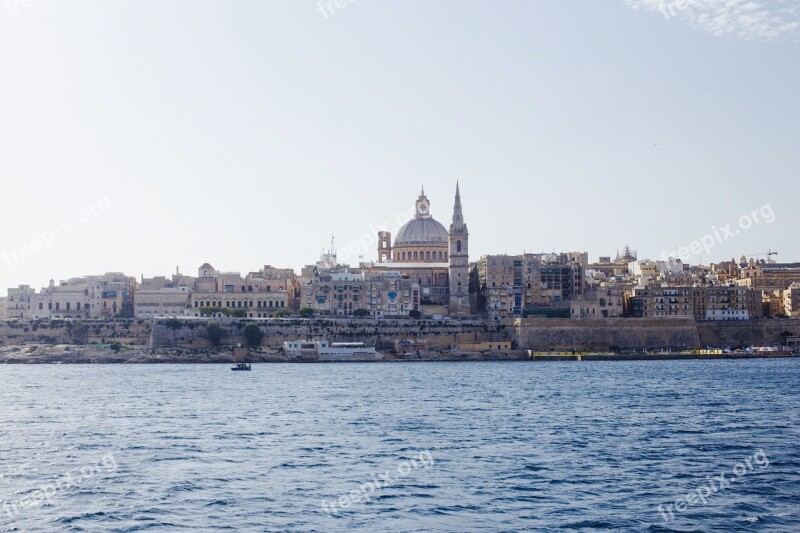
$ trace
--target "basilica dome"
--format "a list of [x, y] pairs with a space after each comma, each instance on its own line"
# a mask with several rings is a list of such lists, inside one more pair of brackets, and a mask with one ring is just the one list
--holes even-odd
[[409, 263], [413, 262], [438, 263], [443, 263], [447, 261], [449, 245], [449, 233], [442, 224], [434, 219], [430, 213], [430, 203], [423, 190], [416, 203], [416, 211], [415, 216], [401, 227], [395, 237], [392, 250], [392, 257], [395, 262]]
[[442, 224], [432, 218], [414, 218], [402, 226], [399, 230], [394, 241], [395, 247], [410, 244], [447, 245], [448, 241], [448, 232]]

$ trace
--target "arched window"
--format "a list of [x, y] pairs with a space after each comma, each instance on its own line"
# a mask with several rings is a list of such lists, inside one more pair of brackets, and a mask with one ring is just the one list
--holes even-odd
[[443, 253], [444, 252], [440, 251], [438, 253], [438, 258], [440, 261], [443, 260]]
[[406, 252], [402, 252], [402, 261], [406, 261]]
[[426, 257], [426, 261], [430, 261], [431, 260], [431, 256], [430, 251], [426, 251], [425, 253]]
[[462, 245], [460, 240], [458, 240], [456, 244], [456, 250], [457, 252], [461, 252], [462, 250]]
[[418, 260], [418, 253], [419, 252], [415, 251], [413, 253], [413, 258], [414, 260]]

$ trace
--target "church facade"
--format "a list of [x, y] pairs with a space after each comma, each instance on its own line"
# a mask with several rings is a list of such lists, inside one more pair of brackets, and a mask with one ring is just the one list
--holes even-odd
[[402, 226], [393, 240], [390, 231], [378, 232], [378, 261], [373, 263], [363, 263], [359, 266], [366, 276], [375, 279], [383, 274], [398, 276], [418, 289], [418, 306], [413, 307], [426, 317], [440, 315], [457, 318], [470, 316], [475, 311], [470, 308], [469, 287], [469, 258], [468, 249], [469, 235], [462, 208], [459, 185], [457, 183], [452, 218], [449, 230], [432, 216], [429, 201], [423, 189], [416, 202], [415, 216]]

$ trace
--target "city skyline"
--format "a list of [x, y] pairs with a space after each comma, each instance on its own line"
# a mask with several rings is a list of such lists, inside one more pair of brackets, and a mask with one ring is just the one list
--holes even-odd
[[[779, 253], [771, 248], [762, 252], [746, 254], [740, 253], [701, 263], [691, 261], [692, 257], [702, 258], [701, 254], [693, 254], [692, 250], [709, 250], [761, 224], [765, 225], [774, 222], [776, 216], [770, 204], [766, 204], [740, 218], [736, 223], [711, 227], [705, 235], [700, 235], [683, 246], [666, 247], [659, 255], [649, 256], [641, 255], [637, 245], [626, 242], [612, 250], [595, 253], [590, 251], [564, 247], [560, 249], [543, 250], [521, 247], [513, 250], [493, 251], [477, 251], [470, 256], [470, 264], [474, 265], [482, 256], [501, 255], [515, 255], [523, 253], [544, 254], [557, 254], [567, 252], [587, 252], [590, 262], [600, 262], [601, 257], [618, 257], [631, 248], [640, 260], [662, 261], [676, 259], [690, 265], [710, 264], [743, 257], [782, 263], [796, 262], [795, 258], [775, 258]], [[245, 273], [266, 266], [277, 268], [289, 268], [298, 273], [305, 267], [315, 264], [325, 256], [330, 258], [332, 251], [338, 264], [356, 267], [361, 263], [379, 263], [379, 231], [389, 231], [392, 237], [396, 236], [398, 230], [407, 222], [413, 219], [416, 208], [413, 203], [408, 209], [400, 210], [394, 217], [384, 217], [382, 222], [370, 226], [367, 231], [343, 243], [331, 233], [328, 246], [323, 246], [317, 251], [309, 250], [307, 259], [299, 266], [285, 264], [272, 257], [253, 265], [238, 265], [235, 258], [224, 263], [213, 257], [204, 257], [203, 263], [210, 261], [221, 272], [234, 272]], [[33, 288], [46, 287], [52, 282], [58, 283], [69, 279], [113, 273], [121, 273], [137, 279], [171, 275], [176, 273], [192, 275], [198, 265], [176, 265], [158, 272], [132, 272], [110, 269], [76, 273], [57, 272], [40, 284], [24, 281], [7, 287], [28, 285]], [[50, 236], [57, 242], [63, 231], [68, 234], [72, 231], [62, 223], [46, 229], [47, 237], [39, 236], [34, 238], [40, 251], [46, 250]], [[106, 199], [95, 202], [83, 211], [87, 216], [101, 216], [111, 205]], [[27, 259], [19, 249], [0, 251], [0, 261], [9, 264]], [[430, 213], [434, 219], [441, 218], [447, 222], [450, 218], [431, 202]], [[32, 249], [28, 242], [28, 257], [35, 257], [38, 251]], [[467, 203], [465, 221], [469, 220], [470, 207]], [[422, 194], [425, 195], [425, 185], [421, 184]]]

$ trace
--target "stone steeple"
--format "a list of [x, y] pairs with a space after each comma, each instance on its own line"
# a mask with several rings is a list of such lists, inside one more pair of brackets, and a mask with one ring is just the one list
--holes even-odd
[[468, 245], [469, 233], [463, 217], [459, 183], [457, 181], [452, 221], [448, 235], [449, 253], [449, 316], [454, 317], [467, 317], [471, 314], [469, 296], [469, 266]]

